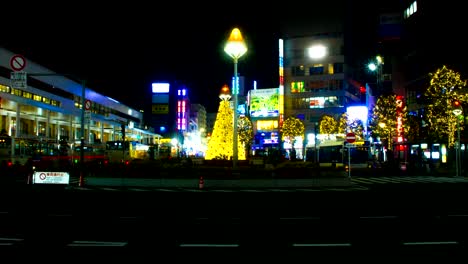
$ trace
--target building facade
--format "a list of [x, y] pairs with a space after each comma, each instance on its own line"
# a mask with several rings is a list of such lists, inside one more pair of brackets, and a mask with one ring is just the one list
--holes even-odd
[[[285, 118], [292, 116], [299, 118], [303, 121], [305, 128], [305, 135], [316, 133], [317, 127], [321, 117], [326, 114], [338, 117], [345, 112], [348, 106], [357, 104], [361, 102], [361, 96], [360, 85], [353, 81], [348, 73], [349, 71], [345, 62], [344, 45], [344, 38], [342, 33], [339, 32], [335, 33], [322, 33], [308, 36], [288, 38], [284, 40], [284, 104]], [[314, 145], [316, 142], [304, 142], [303, 145]]]
[[[73, 80], [68, 76], [55, 72], [27, 59], [22, 57], [27, 62], [25, 68], [20, 71], [27, 77], [24, 83], [11, 82], [10, 74], [15, 71], [12, 67], [10, 62], [13, 57], [18, 55], [4, 48], [0, 48], [0, 129], [10, 136], [18, 143], [23, 140], [41, 140], [54, 142], [65, 141], [72, 145], [81, 142], [82, 135], [86, 144], [102, 143], [115, 140], [122, 140], [123, 127], [126, 139], [146, 144], [153, 144], [159, 136], [146, 127], [142, 127], [143, 121], [143, 113], [120, 103], [113, 99], [90, 89], [84, 79], [81, 83]], [[85, 97], [85, 109], [83, 109], [83, 93]]]

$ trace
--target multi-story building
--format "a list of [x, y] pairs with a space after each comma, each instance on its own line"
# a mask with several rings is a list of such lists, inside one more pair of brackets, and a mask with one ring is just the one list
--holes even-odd
[[[102, 143], [115, 140], [122, 140], [122, 129], [124, 129], [125, 139], [147, 144], [152, 144], [159, 135], [154, 133], [151, 129], [143, 127], [143, 113], [95, 91], [86, 86], [85, 80], [77, 82], [69, 76], [55, 72], [6, 49], [0, 47], [0, 130], [21, 144], [29, 140], [50, 141], [54, 142], [65, 141], [72, 145], [81, 141], [82, 136], [86, 143]], [[24, 61], [25, 65], [24, 69], [12, 68], [10, 61], [14, 56]], [[10, 75], [13, 72], [20, 73], [27, 77], [22, 81], [15, 80], [13, 83]]]
[[306, 135], [315, 133], [320, 119], [324, 114], [331, 115], [337, 117], [346, 112], [346, 107], [361, 102], [360, 85], [356, 82], [349, 78], [347, 66], [345, 62], [344, 45], [344, 37], [342, 33], [338, 32], [330, 32], [298, 37], [291, 37], [284, 40], [284, 103], [285, 119], [289, 116], [297, 117], [304, 121]]
[[204, 106], [200, 104], [191, 104], [190, 121], [190, 127], [189, 129], [191, 132], [196, 131], [200, 131], [201, 136], [206, 134], [207, 120], [206, 122], [207, 116], [206, 110]]
[[204, 106], [200, 104], [191, 104], [190, 110], [189, 129], [184, 141], [185, 143], [184, 147], [186, 147], [188, 155], [197, 156], [203, 156], [206, 151], [207, 144], [206, 135], [207, 119], [207, 115], [206, 110]]
[[427, 158], [432, 157], [436, 162], [443, 154], [443, 143], [427, 144], [427, 126], [424, 122], [426, 103], [424, 93], [430, 84], [430, 73], [434, 72], [439, 68], [444, 65], [462, 75], [466, 74], [466, 60], [462, 59], [466, 51], [466, 40], [461, 37], [458, 26], [463, 23], [462, 9], [454, 3], [442, 3], [425, 0], [407, 0], [403, 1], [390, 1], [381, 7], [378, 13], [376, 13], [378, 34], [375, 40], [376, 47], [375, 52], [384, 58], [383, 73], [379, 76], [384, 85], [391, 84], [383, 90], [394, 93], [402, 97], [409, 114], [419, 122], [419, 129], [414, 129], [412, 142], [408, 142], [406, 136], [401, 138], [395, 137], [391, 140], [395, 143], [411, 143], [411, 149], [405, 149], [399, 152], [397, 156], [403, 159], [407, 158], [408, 153], [419, 147], [424, 151]]

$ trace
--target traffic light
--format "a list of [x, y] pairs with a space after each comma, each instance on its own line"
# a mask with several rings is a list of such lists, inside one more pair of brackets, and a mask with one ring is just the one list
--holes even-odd
[[457, 99], [456, 99], [452, 101], [453, 113], [457, 116], [461, 115], [463, 111], [462, 109], [461, 102]]
[[125, 138], [125, 124], [121, 124], [121, 129], [122, 139], [124, 142]]
[[359, 90], [361, 94], [365, 94], [366, 92], [366, 88], [364, 86], [360, 86]]

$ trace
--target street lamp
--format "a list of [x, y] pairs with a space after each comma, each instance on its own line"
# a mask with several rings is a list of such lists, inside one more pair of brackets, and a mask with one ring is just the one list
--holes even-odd
[[233, 168], [237, 168], [238, 154], [238, 135], [237, 118], [238, 97], [239, 89], [238, 84], [237, 67], [238, 59], [242, 56], [247, 52], [247, 47], [242, 36], [240, 31], [238, 28], [234, 28], [231, 32], [230, 36], [225, 46], [224, 50], [229, 56], [233, 58], [234, 64], [234, 86], [232, 90], [234, 105], [234, 114], [233, 127], [234, 125], [233, 134]]
[[453, 108], [453, 113], [456, 117], [457, 129], [457, 135], [456, 154], [456, 176], [460, 176], [461, 172], [460, 145], [460, 124], [459, 117], [463, 112], [460, 102], [461, 101], [455, 100], [453, 104], [454, 110]]
[[375, 62], [370, 62], [367, 66], [370, 71], [375, 72], [376, 72], [376, 79], [377, 93], [380, 94], [382, 93], [382, 88], [383, 90], [381, 83], [382, 83], [383, 65], [384, 64], [382, 55], [381, 57], [379, 54], [375, 59]]

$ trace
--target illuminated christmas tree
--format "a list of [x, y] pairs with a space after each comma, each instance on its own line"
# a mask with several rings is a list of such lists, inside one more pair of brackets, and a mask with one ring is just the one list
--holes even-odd
[[[429, 74], [430, 78], [430, 84], [424, 94], [427, 101], [425, 121], [428, 123], [429, 133], [432, 138], [440, 141], [447, 140], [449, 146], [454, 146], [455, 140], [455, 135], [457, 128], [457, 118], [464, 118], [461, 116], [456, 116], [453, 112], [454, 108], [453, 101], [458, 101], [465, 105], [468, 101], [468, 92], [467, 81], [462, 79], [460, 73], [450, 69], [444, 65], [434, 72]], [[463, 126], [459, 128], [463, 130]]]
[[[205, 157], [206, 160], [217, 159], [223, 159], [228, 160], [232, 159], [233, 153], [233, 115], [234, 113], [230, 106], [230, 97], [231, 99], [230, 90], [226, 84], [221, 90], [220, 98], [221, 100], [212, 133], [211, 137], [208, 143], [208, 146]], [[243, 145], [238, 136], [238, 160], [244, 160], [246, 159]]]

